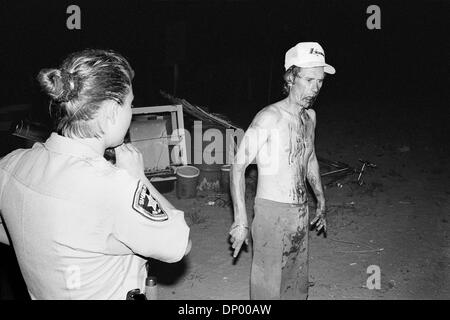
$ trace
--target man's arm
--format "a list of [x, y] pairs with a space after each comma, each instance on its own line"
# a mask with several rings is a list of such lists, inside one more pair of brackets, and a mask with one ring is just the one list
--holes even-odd
[[310, 185], [313, 190], [317, 200], [317, 209], [324, 212], [325, 210], [325, 201], [323, 189], [321, 181], [320, 173], [317, 159], [314, 148], [313, 146], [313, 150], [309, 158], [308, 167], [307, 178]]
[[234, 223], [232, 224], [230, 232], [232, 245], [234, 252], [233, 257], [237, 256], [244, 241], [247, 245], [248, 223], [245, 202], [245, 171], [248, 165], [255, 159], [259, 149], [266, 143], [271, 129], [272, 128], [277, 116], [275, 112], [270, 110], [269, 107], [259, 112], [255, 117], [252, 123], [246, 132], [240, 144], [230, 171], [230, 188], [234, 211]]
[[[326, 226], [325, 211], [326, 209], [325, 200], [320, 174], [319, 166], [317, 158], [315, 152], [314, 139], [313, 135], [312, 144], [312, 151], [308, 160], [308, 164], [307, 179], [314, 193], [317, 200], [316, 215], [314, 219], [312, 220], [311, 225], [316, 225], [318, 233], [323, 227], [323, 230], [326, 234]], [[314, 130], [316, 125], [316, 119], [315, 114], [316, 113], [312, 112], [311, 116], [314, 126]]]

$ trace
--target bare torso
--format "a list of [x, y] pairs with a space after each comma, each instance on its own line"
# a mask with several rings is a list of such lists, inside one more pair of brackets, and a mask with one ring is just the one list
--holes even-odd
[[305, 203], [307, 199], [306, 192], [306, 177], [308, 160], [313, 150], [314, 140], [315, 114], [313, 110], [304, 110], [303, 114], [290, 112], [283, 108], [282, 101], [266, 108], [273, 114], [276, 114], [277, 120], [269, 130], [268, 137], [266, 144], [257, 154], [256, 161], [258, 168], [258, 184], [256, 197], [286, 203]]

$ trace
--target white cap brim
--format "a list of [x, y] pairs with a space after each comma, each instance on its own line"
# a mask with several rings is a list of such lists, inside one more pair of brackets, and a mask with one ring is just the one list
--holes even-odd
[[336, 72], [335, 68], [332, 66], [328, 64], [325, 64], [324, 68], [324, 72], [330, 74], [335, 74]]
[[335, 74], [336, 72], [335, 68], [332, 66], [328, 64], [319, 62], [313, 62], [309, 63], [303, 63], [300, 65], [293, 63], [290, 64], [285, 66], [286, 71], [288, 69], [292, 66], [294, 65], [298, 67], [324, 67], [324, 72], [330, 74]]

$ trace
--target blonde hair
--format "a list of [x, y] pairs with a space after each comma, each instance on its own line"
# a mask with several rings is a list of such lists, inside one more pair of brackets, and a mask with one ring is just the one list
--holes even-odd
[[283, 92], [286, 96], [289, 95], [290, 90], [290, 86], [292, 85], [290, 78], [295, 79], [301, 71], [301, 67], [298, 67], [294, 65], [287, 70], [286, 71], [283, 77], [284, 81], [283, 88]]
[[56, 131], [63, 136], [85, 138], [99, 138], [103, 133], [96, 116], [103, 102], [107, 100], [112, 100], [123, 106], [126, 95], [130, 92], [134, 72], [128, 62], [122, 55], [110, 50], [101, 50], [87, 49], [70, 55], [65, 59], [59, 69], [44, 69], [40, 71], [37, 78], [42, 88], [51, 97], [50, 113], [55, 122]]

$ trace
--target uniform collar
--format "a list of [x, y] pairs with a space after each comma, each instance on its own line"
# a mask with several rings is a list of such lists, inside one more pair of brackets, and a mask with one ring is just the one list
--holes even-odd
[[54, 132], [52, 132], [50, 136], [44, 144], [46, 148], [57, 153], [68, 154], [79, 157], [86, 158], [93, 158], [104, 157], [89, 147], [73, 139], [66, 137], [60, 135]]

